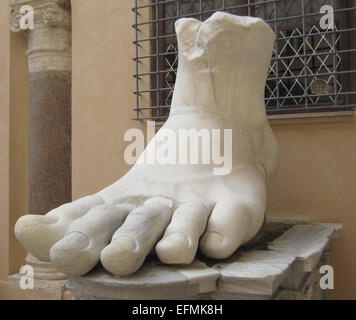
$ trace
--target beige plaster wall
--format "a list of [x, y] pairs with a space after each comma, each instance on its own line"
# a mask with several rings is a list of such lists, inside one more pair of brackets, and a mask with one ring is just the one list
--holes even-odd
[[1, 176], [0, 183], [0, 281], [4, 281], [8, 276], [9, 246], [9, 166], [10, 168], [9, 157], [10, 127], [9, 125], [10, 117], [10, 111], [9, 106], [10, 100], [9, 93], [10, 85], [9, 80], [10, 58], [10, 35], [8, 27], [9, 19], [9, 12], [8, 5], [5, 1], [1, 1], [0, 4], [0, 178]]
[[28, 206], [28, 117], [29, 83], [27, 64], [27, 59], [25, 53], [27, 46], [26, 40], [23, 35], [10, 32], [9, 25], [10, 9], [6, 1], [1, 1], [0, 6], [0, 114], [0, 196], [0, 281], [7, 281], [8, 274], [16, 273], [24, 262], [25, 251], [15, 238], [13, 231], [14, 225], [17, 219], [27, 212]]
[[10, 229], [9, 238], [10, 261], [9, 270], [10, 274], [18, 272], [20, 266], [24, 264], [25, 250], [16, 239], [13, 231], [17, 219], [28, 213], [29, 195], [28, 173], [29, 161], [28, 157], [29, 147], [29, 83], [30, 83], [28, 71], [27, 57], [25, 52], [27, 48], [27, 41], [23, 34], [10, 32], [10, 135], [11, 139], [10, 146], [10, 215], [9, 227]]
[[29, 197], [29, 185], [28, 181], [29, 159], [29, 78], [27, 57], [25, 53], [27, 46], [27, 41], [22, 34], [10, 32], [10, 135], [11, 139], [10, 148], [10, 198], [9, 243], [10, 257], [9, 274], [17, 273], [20, 266], [24, 264], [25, 250], [16, 239], [13, 231], [16, 221], [24, 214], [28, 213]]
[[331, 261], [335, 274], [335, 286], [333, 298], [342, 299], [356, 299], [356, 254], [355, 250], [356, 238], [356, 121], [354, 117], [352, 121], [300, 124], [273, 125], [272, 128], [277, 138], [280, 149], [280, 163], [279, 168], [270, 186], [268, 215], [275, 217], [316, 221], [333, 222], [340, 222], [345, 225], [338, 240], [333, 241]]
[[124, 163], [123, 152], [125, 147], [124, 134], [127, 128], [140, 127], [140, 122], [129, 120], [134, 117], [135, 97], [132, 93], [135, 89], [135, 81], [132, 76], [135, 71], [135, 64], [133, 60], [135, 47], [132, 43], [135, 35], [131, 26], [135, 21], [131, 9], [132, 1], [105, 0], [105, 2], [94, 0], [77, 0], [72, 2], [72, 16], [73, 26], [72, 41], [73, 45], [72, 52], [72, 131], [72, 175], [73, 199], [98, 191], [102, 188], [114, 182], [128, 170], [128, 166]]

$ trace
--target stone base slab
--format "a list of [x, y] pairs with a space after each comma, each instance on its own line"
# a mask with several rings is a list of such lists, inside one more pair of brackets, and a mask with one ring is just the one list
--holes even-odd
[[121, 300], [142, 299], [234, 299], [277, 299], [282, 300], [309, 299], [323, 299], [327, 297], [325, 290], [321, 290], [319, 284], [319, 267], [328, 261], [330, 240], [337, 237], [339, 232], [342, 228], [342, 224], [313, 223], [268, 219], [258, 235], [250, 242], [237, 250], [233, 256], [225, 260], [219, 262], [198, 255], [196, 260], [190, 266], [173, 266], [163, 264], [153, 257], [148, 258], [143, 267], [134, 275], [127, 277], [115, 277], [99, 266], [85, 276], [70, 278], [66, 287], [71, 291], [74, 299], [117, 299]]
[[72, 295], [70, 291], [66, 288], [66, 284], [68, 280], [48, 280], [34, 279], [34, 284], [33, 289], [20, 289], [20, 281], [23, 274], [18, 273], [8, 277], [8, 286], [21, 290], [21, 294], [16, 294], [22, 299], [26, 299], [33, 300], [31, 299], [48, 300], [72, 300]]

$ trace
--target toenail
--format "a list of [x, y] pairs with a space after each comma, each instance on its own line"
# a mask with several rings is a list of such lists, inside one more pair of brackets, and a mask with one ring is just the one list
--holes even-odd
[[185, 234], [181, 232], [173, 232], [169, 234], [162, 240], [171, 240], [179, 242], [184, 245], [189, 246], [191, 242], [188, 236]]
[[62, 250], [80, 249], [84, 249], [88, 246], [90, 241], [88, 236], [80, 232], [75, 231], [68, 234], [61, 240], [53, 246], [58, 248], [58, 247]]
[[210, 232], [205, 239], [204, 244], [205, 247], [215, 247], [220, 246], [223, 240], [223, 238], [221, 234], [217, 232]]
[[40, 216], [39, 218], [39, 222], [42, 224], [47, 225], [51, 225], [56, 223], [60, 220], [58, 216], [50, 215], [43, 215], [45, 216]]
[[144, 205], [151, 204], [156, 204], [158, 203], [163, 204], [171, 208], [173, 207], [173, 201], [170, 199], [165, 197], [159, 196], [155, 196], [157, 197], [152, 197], [145, 201]]
[[126, 250], [135, 251], [138, 249], [138, 245], [137, 241], [129, 237], [125, 236], [121, 236], [112, 240], [112, 244], [115, 244], [115, 246], [119, 246], [123, 249], [125, 248]]

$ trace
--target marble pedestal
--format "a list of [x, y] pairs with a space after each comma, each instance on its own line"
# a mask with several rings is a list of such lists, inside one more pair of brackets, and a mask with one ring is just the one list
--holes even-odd
[[319, 284], [320, 274], [319, 267], [328, 263], [330, 240], [337, 237], [343, 225], [337, 224], [296, 222], [268, 219], [258, 235], [250, 242], [242, 247], [230, 258], [222, 261], [207, 259], [201, 256], [197, 257], [193, 264], [186, 266], [164, 265], [153, 257], [148, 258], [142, 268], [131, 277], [115, 277], [110, 274], [99, 265], [87, 275], [80, 277], [73, 277], [68, 280], [67, 287], [71, 292], [74, 299], [192, 299], [284, 299], [288, 300], [303, 299], [327, 299], [327, 290], [321, 290]]
[[[22, 289], [26, 299], [33, 300], [72, 300], [71, 294], [66, 287], [66, 284], [68, 280], [66, 275], [60, 272], [53, 267], [51, 263], [45, 262], [39, 260], [29, 253], [27, 254], [26, 261], [26, 267], [32, 267], [33, 271], [33, 289]], [[24, 273], [19, 272], [19, 273], [8, 276], [8, 284], [14, 287], [21, 289], [20, 283]]]

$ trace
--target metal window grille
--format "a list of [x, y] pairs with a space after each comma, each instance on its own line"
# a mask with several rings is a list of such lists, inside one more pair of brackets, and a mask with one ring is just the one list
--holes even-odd
[[[136, 49], [136, 72], [134, 76], [136, 80], [136, 97], [135, 120], [144, 120], [151, 119], [163, 123], [168, 116], [173, 93], [178, 61], [176, 36], [174, 30], [174, 22], [181, 17], [192, 17], [204, 21], [217, 11], [223, 11], [235, 14], [259, 17], [265, 20], [275, 32], [276, 39], [265, 88], [265, 101], [267, 113], [272, 114], [350, 110], [356, 107], [356, 62], [356, 10], [355, 1], [316, 0], [148, 0], [135, 0], [135, 22], [134, 26], [136, 38], [134, 42]], [[320, 19], [326, 13], [320, 13], [320, 9], [324, 4], [333, 7], [334, 21], [334, 28], [321, 28]]]

